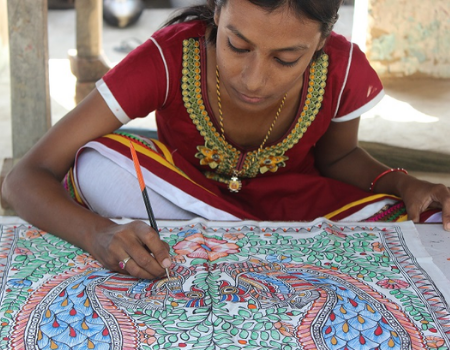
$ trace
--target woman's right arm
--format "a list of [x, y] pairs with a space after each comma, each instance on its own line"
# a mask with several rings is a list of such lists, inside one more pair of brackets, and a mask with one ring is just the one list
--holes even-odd
[[96, 89], [75, 108], [50, 129], [42, 138], [18, 163], [6, 177], [2, 187], [2, 195], [20, 217], [39, 228], [52, 233], [92, 254], [102, 265], [109, 269], [119, 271], [118, 262], [129, 256], [133, 258], [126, 264], [126, 269], [129, 274], [142, 278], [152, 278], [163, 275], [164, 268], [170, 266], [170, 258], [167, 245], [159, 239], [158, 235], [152, 228], [141, 221], [136, 221], [123, 225], [119, 225], [80, 206], [73, 201], [62, 185], [62, 180], [73, 163], [78, 149], [89, 141], [115, 130], [122, 125], [114, 115]]

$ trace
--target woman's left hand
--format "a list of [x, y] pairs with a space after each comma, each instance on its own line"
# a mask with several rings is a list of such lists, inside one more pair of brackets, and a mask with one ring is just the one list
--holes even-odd
[[399, 187], [400, 191], [400, 195], [405, 204], [409, 219], [415, 222], [419, 222], [420, 214], [428, 208], [442, 208], [442, 214], [443, 226], [446, 231], [450, 231], [450, 188], [449, 188], [442, 184], [436, 184], [421, 180], [408, 176]]

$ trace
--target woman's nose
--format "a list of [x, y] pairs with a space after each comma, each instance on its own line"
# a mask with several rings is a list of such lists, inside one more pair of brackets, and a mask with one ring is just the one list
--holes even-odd
[[266, 84], [268, 77], [269, 72], [267, 70], [267, 64], [260, 59], [251, 58], [247, 61], [242, 73], [242, 82], [248, 92], [254, 93], [258, 93]]

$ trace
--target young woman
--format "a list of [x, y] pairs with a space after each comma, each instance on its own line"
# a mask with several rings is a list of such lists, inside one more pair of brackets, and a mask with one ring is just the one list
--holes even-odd
[[[200, 216], [213, 220], [311, 220], [322, 215], [335, 220], [377, 220], [398, 219], [406, 210], [409, 218], [415, 221], [431, 216], [430, 207], [441, 208], [444, 227], [450, 231], [450, 190], [443, 185], [436, 185], [411, 177], [402, 169], [390, 169], [372, 158], [357, 145], [359, 116], [379, 101], [384, 94], [381, 82], [358, 47], [332, 32], [342, 0], [210, 0], [207, 5], [188, 9], [128, 56], [98, 82], [96, 90], [50, 130], [7, 177], [1, 192], [21, 217], [34, 225], [58, 235], [89, 252], [107, 268], [146, 278], [161, 275], [170, 264], [169, 248], [149, 226], [139, 220], [120, 226], [107, 217], [147, 218], [129, 151], [129, 142], [133, 142], [138, 153], [157, 218], [182, 219]], [[144, 117], [155, 110], [157, 116], [158, 140], [150, 140], [127, 134], [109, 134], [133, 118]], [[60, 184], [64, 178], [68, 191]]]

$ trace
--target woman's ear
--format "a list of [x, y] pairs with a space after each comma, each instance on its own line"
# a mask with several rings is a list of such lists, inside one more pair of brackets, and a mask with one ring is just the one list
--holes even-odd
[[322, 50], [325, 45], [325, 44], [327, 40], [327, 38], [322, 38], [319, 43], [318, 47], [317, 47], [316, 51], [318, 51]]
[[220, 14], [220, 10], [216, 5], [214, 12], [214, 22], [217, 27], [219, 23]]

